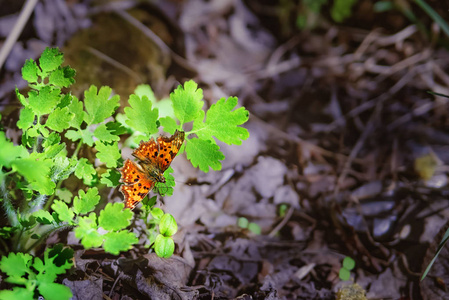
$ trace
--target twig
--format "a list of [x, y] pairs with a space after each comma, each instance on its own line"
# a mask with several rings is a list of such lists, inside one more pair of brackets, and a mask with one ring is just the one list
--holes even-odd
[[136, 82], [141, 83], [143, 82], [142, 78], [135, 72], [131, 69], [107, 55], [89, 46], [85, 46], [86, 50], [90, 52], [92, 54], [108, 63], [118, 69], [122, 71], [128, 75], [136, 80]]
[[153, 31], [144, 25], [138, 20], [125, 11], [116, 9], [115, 11], [118, 15], [141, 31], [144, 35], [151, 39], [161, 50], [166, 56], [169, 55], [180, 65], [186, 69], [195, 72], [197, 72], [196, 68], [188, 61], [184, 58], [180, 56], [164, 43], [164, 41], [157, 36]]
[[287, 212], [282, 220], [268, 235], [270, 237], [274, 237], [285, 225], [290, 219], [292, 215], [294, 210], [293, 206], [290, 206]]
[[2, 67], [11, 50], [18, 38], [28, 20], [38, 1], [39, 0], [28, 0], [25, 4], [22, 9], [18, 19], [3, 45], [0, 50], [0, 71]]

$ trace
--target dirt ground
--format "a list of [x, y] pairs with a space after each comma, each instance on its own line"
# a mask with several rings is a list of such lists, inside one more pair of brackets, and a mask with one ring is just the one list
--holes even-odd
[[[193, 78], [203, 90], [208, 106], [221, 97], [238, 96], [240, 104], [250, 111], [250, 119], [246, 125], [251, 137], [240, 146], [220, 145], [226, 157], [222, 171], [205, 173], [193, 168], [182, 154], [173, 162], [177, 183], [173, 196], [164, 198], [161, 207], [175, 217], [181, 229], [175, 236], [176, 250], [172, 259], [162, 259], [140, 246], [115, 258], [100, 250], [84, 250], [74, 237], [61, 232], [53, 240], [64, 240], [75, 249], [76, 269], [59, 280], [71, 288], [75, 299], [335, 299], [340, 288], [357, 283], [369, 299], [448, 299], [448, 251], [444, 247], [428, 276], [421, 282], [421, 275], [433, 257], [446, 230], [449, 213], [448, 193], [449, 131], [448, 98], [428, 92], [449, 95], [449, 65], [448, 36], [426, 12], [413, 1], [398, 1], [391, 10], [375, 11], [381, 1], [356, 0], [347, 19], [337, 23], [331, 16], [332, 1], [326, 1], [318, 12], [305, 8], [307, 1], [210, 0], [120, 1], [45, 0], [38, 3], [0, 73], [0, 103], [5, 127], [17, 117], [19, 104], [13, 89], [27, 86], [20, 78], [20, 69], [27, 58], [37, 58], [46, 46], [59, 46], [65, 55], [67, 63], [78, 71], [73, 92], [79, 94], [91, 84], [111, 86], [124, 104], [139, 83], [149, 83], [158, 97], [164, 98], [180, 83]], [[24, 2], [1, 0], [0, 38], [5, 41]], [[339, 279], [343, 259], [348, 256], [356, 261], [349, 281]], [[444, 0], [427, 2], [444, 20], [449, 21], [448, 4]], [[257, 224], [261, 234], [237, 226], [240, 217]], [[104, 193], [110, 202], [122, 201], [122, 195], [116, 190]], [[342, 296], [338, 299], [365, 299], [360, 295], [352, 298]], [[306, 25], [297, 24], [305, 17]]]

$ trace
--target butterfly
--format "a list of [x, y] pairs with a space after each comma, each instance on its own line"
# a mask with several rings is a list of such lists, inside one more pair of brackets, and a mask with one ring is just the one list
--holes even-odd
[[119, 169], [121, 176], [120, 182], [123, 183], [120, 189], [125, 199], [125, 208], [134, 209], [137, 204], [147, 195], [157, 182], [165, 183], [165, 178], [163, 174], [167, 169], [183, 144], [185, 136], [185, 132], [177, 130], [171, 137], [159, 136], [156, 141], [153, 137], [147, 142], [141, 141], [139, 147], [134, 150], [132, 155], [138, 159], [138, 164], [128, 159], [125, 162], [123, 167]]

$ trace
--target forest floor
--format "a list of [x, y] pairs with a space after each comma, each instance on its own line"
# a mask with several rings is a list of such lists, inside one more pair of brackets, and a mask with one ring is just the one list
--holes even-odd
[[[301, 11], [296, 1], [216, 0], [155, 1], [151, 3], [98, 1], [95, 6], [79, 1], [48, 0], [40, 2], [0, 74], [0, 100], [4, 123], [18, 118], [18, 104], [13, 87], [26, 87], [20, 79], [20, 69], [26, 59], [38, 57], [46, 46], [59, 46], [66, 56], [66, 63], [77, 70], [75, 94], [91, 85], [110, 85], [125, 103], [138, 84], [149, 83], [159, 98], [166, 97], [180, 83], [193, 78], [204, 91], [206, 102], [210, 105], [222, 97], [237, 96], [240, 104], [250, 111], [250, 119], [246, 125], [251, 137], [240, 146], [220, 145], [226, 157], [222, 171], [205, 173], [193, 168], [182, 154], [173, 163], [177, 184], [173, 195], [160, 201], [165, 211], [174, 215], [180, 227], [175, 239], [175, 255], [167, 260], [138, 247], [117, 257], [93, 250], [83, 250], [72, 236], [56, 236], [76, 249], [76, 269], [62, 281], [72, 289], [76, 299], [335, 299], [337, 290], [354, 282], [365, 290], [367, 299], [449, 299], [446, 287], [449, 281], [447, 260], [449, 252], [444, 248], [428, 276], [421, 282], [421, 275], [434, 255], [444, 233], [449, 215], [448, 187], [449, 157], [449, 99], [429, 92], [449, 95], [449, 55], [446, 36], [419, 7], [410, 7], [419, 20], [412, 24], [399, 9], [376, 13], [370, 1], [358, 1], [351, 16], [342, 23], [333, 22], [325, 4], [320, 15], [308, 11], [309, 28], [299, 29], [296, 23]], [[351, 257], [356, 262], [349, 281], [342, 281], [339, 276], [344, 257]], [[9, 27], [6, 17], [16, 16], [21, 5], [2, 11], [0, 29]], [[260, 235], [236, 225], [242, 217], [258, 225]], [[122, 196], [117, 189], [109, 194], [108, 202], [121, 201]], [[438, 12], [447, 14], [447, 7], [434, 7]], [[2, 39], [7, 36], [9, 30], [1, 30]]]

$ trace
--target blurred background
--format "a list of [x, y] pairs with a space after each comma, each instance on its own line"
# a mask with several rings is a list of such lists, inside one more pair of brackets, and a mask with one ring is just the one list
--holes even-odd
[[[126, 106], [128, 97], [140, 83], [149, 84], [159, 99], [165, 98], [181, 83], [193, 78], [204, 91], [205, 99], [209, 106], [222, 97], [237, 96], [250, 113], [250, 121], [246, 124], [251, 136], [243, 145], [230, 147], [220, 144], [226, 156], [222, 171], [205, 173], [192, 168], [185, 158], [177, 158], [173, 164], [177, 186], [173, 197], [164, 200], [164, 209], [175, 216], [182, 229], [177, 238], [178, 255], [192, 263], [188, 266], [172, 264], [170, 272], [183, 272], [184, 276], [172, 279], [172, 287], [182, 299], [190, 299], [194, 290], [198, 299], [336, 299], [346, 299], [338, 290], [349, 282], [341, 278], [342, 260], [348, 256], [357, 264], [350, 271], [356, 294], [365, 291], [370, 299], [448, 299], [448, 253], [444, 248], [427, 278], [420, 283], [421, 275], [434, 255], [444, 233], [449, 215], [448, 187], [449, 141], [448, 89], [449, 85], [449, 1], [438, 0], [180, 0], [126, 1], [0, 0], [0, 100], [1, 122], [9, 137], [13, 137], [20, 108], [14, 89], [26, 89], [26, 82], [21, 79], [21, 68], [27, 58], [37, 59], [47, 46], [58, 46], [77, 73], [71, 92], [82, 99], [83, 92], [91, 85], [109, 85], [121, 98], [122, 107]], [[98, 294], [116, 288], [116, 294], [145, 300], [146, 291], [127, 282], [116, 285], [117, 273], [109, 268], [111, 256], [83, 256], [79, 259], [95, 261], [96, 265], [82, 270], [84, 278], [103, 278], [95, 287]], [[106, 201], [123, 201], [116, 189]], [[251, 229], [242, 228], [242, 222], [252, 224]]]

